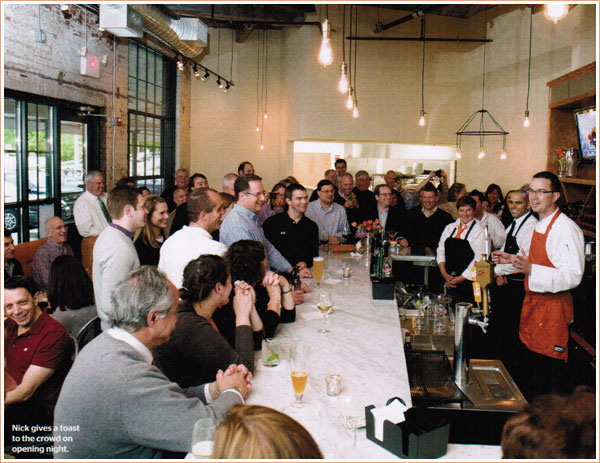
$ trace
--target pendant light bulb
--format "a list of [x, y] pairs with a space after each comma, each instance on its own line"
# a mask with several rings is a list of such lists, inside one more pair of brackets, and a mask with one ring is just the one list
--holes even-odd
[[569, 8], [568, 4], [560, 3], [555, 3], [554, 2], [545, 5], [545, 16], [555, 24], [560, 20], [564, 18], [568, 14]]
[[268, 119], [268, 115], [266, 111], [265, 111], [263, 115], [264, 120], [265, 119]]
[[507, 153], [505, 148], [503, 148], [500, 155], [500, 159], [502, 160], [506, 160], [507, 158]]
[[525, 111], [525, 116], [523, 124], [523, 126], [527, 128], [528, 126], [529, 128], [530, 124], [529, 111]]
[[346, 109], [351, 110], [353, 109], [354, 102], [353, 97], [353, 91], [352, 87], [350, 87], [348, 92], [348, 96], [345, 105]]
[[326, 18], [323, 22], [322, 27], [323, 34], [319, 53], [318, 58], [319, 63], [325, 67], [333, 63], [333, 53], [330, 40], [331, 32], [331, 24]]
[[425, 126], [426, 121], [425, 118], [425, 114], [426, 114], [424, 110], [421, 110], [420, 113], [419, 125], [422, 127]]
[[261, 150], [264, 150], [264, 144], [261, 144], [260, 147]]
[[462, 152], [460, 147], [459, 146], [456, 150], [455, 154], [455, 158], [457, 159], [461, 159], [462, 157]]
[[357, 105], [357, 101], [358, 100], [354, 99], [353, 104], [353, 110], [352, 114], [353, 118], [357, 119], [359, 117], [359, 113]]
[[348, 92], [349, 84], [347, 76], [347, 64], [344, 62], [342, 62], [341, 69], [341, 74], [340, 79], [338, 85], [338, 91], [343, 94], [347, 93]]
[[257, 126], [255, 130], [256, 130], [257, 134], [260, 130], [261, 129]]
[[482, 160], [485, 156], [485, 151], [483, 146], [479, 148], [481, 149], [480, 150], [478, 155], [478, 159]]

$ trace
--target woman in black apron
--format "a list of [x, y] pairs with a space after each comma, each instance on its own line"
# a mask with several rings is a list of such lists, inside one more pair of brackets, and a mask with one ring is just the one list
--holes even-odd
[[475, 260], [479, 260], [485, 251], [485, 239], [483, 227], [476, 223], [474, 215], [476, 207], [476, 201], [468, 195], [459, 199], [457, 206], [460, 218], [455, 222], [448, 225], [442, 234], [439, 246], [443, 246], [443, 250], [438, 247], [438, 265], [449, 294], [455, 296], [454, 302], [467, 302], [474, 303], [473, 287], [470, 274], [470, 270]]

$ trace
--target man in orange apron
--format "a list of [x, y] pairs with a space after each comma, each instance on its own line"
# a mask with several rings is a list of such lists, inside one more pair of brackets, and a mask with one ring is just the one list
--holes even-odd
[[533, 176], [528, 193], [532, 210], [538, 214], [540, 219], [533, 232], [529, 255], [510, 255], [501, 253], [500, 263], [512, 263], [521, 273], [525, 274], [525, 296], [521, 313], [519, 336], [524, 348], [524, 362], [520, 385], [525, 396], [529, 400], [538, 395], [555, 390], [560, 390], [564, 377], [568, 355], [569, 326], [573, 317], [573, 303], [569, 290], [578, 286], [582, 279], [584, 268], [584, 242], [582, 230], [558, 208], [562, 190], [559, 179], [551, 172], [540, 172]]

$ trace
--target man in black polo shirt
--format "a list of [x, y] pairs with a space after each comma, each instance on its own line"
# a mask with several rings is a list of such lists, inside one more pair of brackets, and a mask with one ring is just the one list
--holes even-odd
[[288, 210], [268, 218], [263, 225], [265, 236], [292, 265], [299, 265], [300, 268], [312, 266], [314, 256], [319, 256], [319, 234], [317, 224], [304, 215], [308, 205], [308, 196], [305, 188], [299, 184], [292, 184], [286, 188], [285, 196]]

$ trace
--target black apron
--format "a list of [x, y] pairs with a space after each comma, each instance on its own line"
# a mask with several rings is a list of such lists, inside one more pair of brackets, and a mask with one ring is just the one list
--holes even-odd
[[504, 249], [505, 252], [515, 255], [519, 253], [520, 249], [516, 239], [518, 233], [526, 221], [531, 217], [533, 213], [529, 212], [527, 216], [523, 220], [514, 234], [509, 233], [506, 238]]
[[453, 276], [460, 276], [465, 271], [475, 255], [468, 240], [468, 237], [476, 223], [474, 219], [472, 224], [464, 238], [465, 239], [453, 238], [453, 237], [457, 229], [453, 230], [449, 238], [447, 238], [444, 244], [446, 257], [446, 272]]

